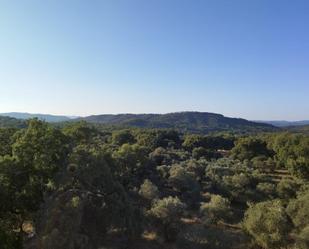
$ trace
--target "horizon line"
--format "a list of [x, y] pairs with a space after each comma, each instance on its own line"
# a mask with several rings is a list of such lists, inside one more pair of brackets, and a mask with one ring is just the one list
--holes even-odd
[[207, 113], [212, 114], [223, 115], [224, 117], [235, 118], [243, 119], [255, 122], [265, 122], [263, 121], [270, 122], [296, 122], [309, 121], [309, 118], [293, 120], [285, 119], [251, 119], [245, 118], [238, 116], [233, 116], [222, 114], [223, 113], [204, 111], [182, 111], [162, 112], [142, 112], [138, 113], [130, 112], [108, 113], [102, 113], [82, 115], [61, 114], [49, 113], [29, 112], [28, 112], [9, 111], [11, 112], [1, 112], [0, 114], [1, 116], [5, 116], [5, 114], [11, 114], [15, 113], [18, 114], [39, 115], [43, 115], [60, 116], [74, 119], [75, 118], [83, 118], [91, 116], [110, 115], [130, 115], [128, 114], [137, 115], [148, 115], [146, 114], [152, 115], [150, 114], [157, 115], [163, 115], [177, 113]]

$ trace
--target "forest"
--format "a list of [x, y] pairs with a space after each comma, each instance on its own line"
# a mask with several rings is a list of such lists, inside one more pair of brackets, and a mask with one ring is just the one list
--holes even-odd
[[6, 125], [0, 129], [0, 249], [7, 249], [166, 249], [293, 249], [309, 249], [309, 137], [307, 129], [260, 131], [249, 133], [236, 133], [225, 130], [210, 132], [206, 134], [187, 132], [182, 130], [132, 127], [113, 127], [79, 121], [57, 125], [34, 119], [12, 125], [13, 119], [5, 119]]

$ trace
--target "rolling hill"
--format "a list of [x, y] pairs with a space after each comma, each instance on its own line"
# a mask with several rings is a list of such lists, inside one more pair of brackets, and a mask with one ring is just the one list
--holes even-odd
[[103, 115], [95, 115], [77, 119], [78, 120], [83, 120], [92, 123], [111, 125], [118, 125], [128, 127], [153, 128], [171, 128], [186, 132], [207, 133], [215, 131], [230, 131], [243, 132], [266, 131], [274, 131], [279, 129], [272, 125], [256, 122], [249, 121], [244, 119], [226, 117], [220, 114], [204, 112], [176, 112], [178, 113], [158, 114], [119, 114], [113, 115], [109, 114]]
[[309, 125], [302, 125], [304, 126], [298, 125], [300, 126], [294, 126], [284, 127], [285, 130], [292, 132], [307, 134], [309, 135]]
[[46, 114], [35, 114], [10, 112], [12, 113], [6, 113], [0, 114], [0, 127], [24, 127], [25, 123], [24, 120], [32, 118], [37, 118], [52, 123], [61, 123], [69, 121], [71, 122], [84, 121], [95, 124], [100, 124], [112, 126], [148, 128], [169, 128], [176, 129], [182, 132], [203, 133], [205, 134], [211, 132], [230, 131], [240, 133], [268, 131], [275, 131], [281, 129], [272, 125], [259, 122], [248, 121], [246, 119], [226, 117], [220, 114], [204, 112], [181, 112], [162, 114], [112, 114], [94, 115], [81, 118], [72, 118], [65, 116], [61, 116]]
[[26, 122], [23, 120], [18, 119], [10, 117], [2, 116], [0, 116], [0, 128], [9, 128], [7, 127], [14, 128], [22, 128], [26, 127]]

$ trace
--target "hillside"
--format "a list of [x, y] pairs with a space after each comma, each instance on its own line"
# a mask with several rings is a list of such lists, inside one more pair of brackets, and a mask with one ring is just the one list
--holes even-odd
[[149, 128], [171, 128], [179, 130], [183, 132], [191, 132], [206, 133], [216, 131], [229, 131], [242, 132], [265, 131], [275, 131], [277, 128], [269, 124], [254, 122], [243, 119], [226, 117], [220, 114], [201, 112], [177, 112], [179, 113], [157, 114], [128, 114], [106, 115], [95, 115], [77, 119], [80, 120], [84, 120], [88, 122], [111, 125], [116, 125], [132, 127]]
[[309, 125], [304, 125], [302, 126], [290, 126], [285, 128], [287, 131], [299, 133], [309, 134]]
[[18, 119], [26, 119], [37, 118], [41, 120], [43, 120], [47, 122], [59, 122], [68, 121], [72, 119], [66, 116], [57, 115], [43, 114], [22, 113], [20, 112], [10, 112], [8, 113], [0, 113], [0, 116], [5, 116]]
[[8, 128], [6, 127], [15, 128], [23, 128], [27, 125], [26, 124], [23, 120], [21, 120], [15, 118], [3, 116], [0, 116], [0, 128], [5, 128], [3, 127]]

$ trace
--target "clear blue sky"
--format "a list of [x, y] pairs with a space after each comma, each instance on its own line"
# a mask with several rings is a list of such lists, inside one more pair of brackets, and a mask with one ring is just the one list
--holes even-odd
[[109, 113], [163, 113], [177, 111], [205, 111], [221, 113], [228, 116], [252, 119], [283, 119], [290, 120], [309, 119], [309, 0], [90, 0], [28, 0], [24, 1], [0, 0], [0, 112], [18, 111], [27, 112], [78, 115]]

